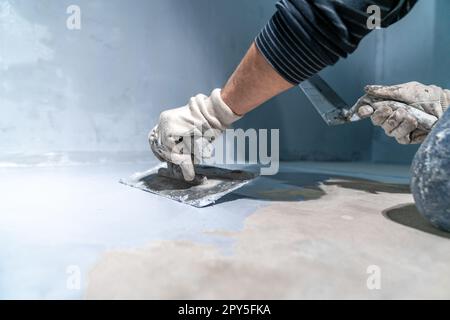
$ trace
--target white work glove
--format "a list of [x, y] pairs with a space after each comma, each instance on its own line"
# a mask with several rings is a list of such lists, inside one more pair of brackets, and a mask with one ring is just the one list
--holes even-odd
[[432, 85], [428, 86], [417, 82], [410, 82], [408, 83], [392, 86], [367, 86], [365, 89], [367, 94], [361, 98], [355, 106], [358, 115], [363, 118], [370, 116], [374, 125], [381, 126], [387, 135], [393, 137], [401, 144], [414, 144], [421, 143], [426, 137], [434, 125], [447, 109], [450, 102], [450, 90], [445, 90], [439, 87]]
[[210, 98], [202, 94], [192, 97], [187, 105], [182, 107], [165, 111], [161, 113], [158, 125], [153, 128], [149, 134], [149, 142], [152, 150], [159, 160], [175, 164], [180, 166], [183, 176], [186, 181], [192, 181], [195, 177], [194, 164], [212, 155], [213, 148], [212, 143], [220, 134], [234, 122], [241, 118], [230, 109], [221, 98], [221, 89], [216, 89], [212, 92]]

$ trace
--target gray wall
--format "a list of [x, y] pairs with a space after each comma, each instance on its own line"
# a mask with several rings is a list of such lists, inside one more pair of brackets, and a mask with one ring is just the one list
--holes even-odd
[[[274, 11], [274, 0], [68, 0], [0, 0], [0, 148], [1, 152], [94, 151], [134, 151], [147, 150], [146, 135], [164, 109], [184, 104], [190, 96], [199, 92], [207, 93], [213, 88], [222, 86], [245, 52], [249, 44]], [[448, 12], [450, 3], [445, 0], [422, 0], [408, 18], [387, 30], [376, 31], [365, 39], [355, 54], [321, 73], [350, 104], [362, 94], [363, 86], [370, 83], [394, 83], [414, 80], [449, 85], [445, 70], [449, 71], [448, 38], [449, 22], [443, 12]], [[347, 160], [372, 160], [382, 162], [409, 162], [416, 147], [403, 147], [389, 141], [367, 121], [350, 125], [331, 128], [327, 127], [299, 91], [294, 89], [269, 102], [236, 124], [243, 127], [280, 128], [282, 159]], [[71, 4], [79, 4], [82, 10], [82, 30], [72, 32], [66, 28], [66, 7]]]
[[[245, 52], [246, 48], [273, 10], [273, 6], [251, 0], [218, 1], [200, 0], [187, 1], [177, 0], [90, 0], [80, 1], [42, 0], [38, 1], [2, 0], [0, 4], [0, 130], [2, 137], [0, 144], [2, 152], [29, 152], [91, 150], [113, 151], [120, 150], [148, 150], [146, 136], [162, 110], [184, 104], [190, 96], [199, 92], [209, 92], [212, 88], [221, 86]], [[66, 7], [74, 3], [80, 5], [82, 12], [82, 30], [72, 32], [66, 28]]]

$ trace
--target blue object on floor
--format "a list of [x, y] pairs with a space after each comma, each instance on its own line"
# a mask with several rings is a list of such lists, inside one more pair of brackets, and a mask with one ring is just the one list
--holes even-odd
[[411, 189], [418, 209], [424, 217], [430, 221], [435, 226], [446, 231], [450, 232], [450, 107], [426, 139], [415, 156], [412, 166], [412, 172]]

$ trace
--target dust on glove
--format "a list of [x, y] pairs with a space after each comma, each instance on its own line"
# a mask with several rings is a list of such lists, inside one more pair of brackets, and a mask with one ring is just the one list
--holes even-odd
[[417, 82], [411, 82], [393, 86], [377, 86], [373, 85], [365, 87], [366, 95], [359, 99], [354, 108], [358, 115], [362, 118], [370, 117], [374, 125], [382, 127], [387, 135], [393, 137], [401, 144], [414, 144], [421, 143], [425, 138], [434, 125], [447, 109], [450, 102], [450, 90], [445, 90], [439, 87], [432, 85], [428, 86]]

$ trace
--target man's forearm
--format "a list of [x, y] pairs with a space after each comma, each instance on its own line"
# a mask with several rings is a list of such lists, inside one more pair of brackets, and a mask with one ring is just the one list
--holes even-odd
[[265, 59], [259, 51], [254, 43], [253, 43], [241, 62], [226, 84], [221, 93], [223, 101], [238, 115], [243, 115], [271, 98], [292, 87], [293, 85], [281, 77]]

